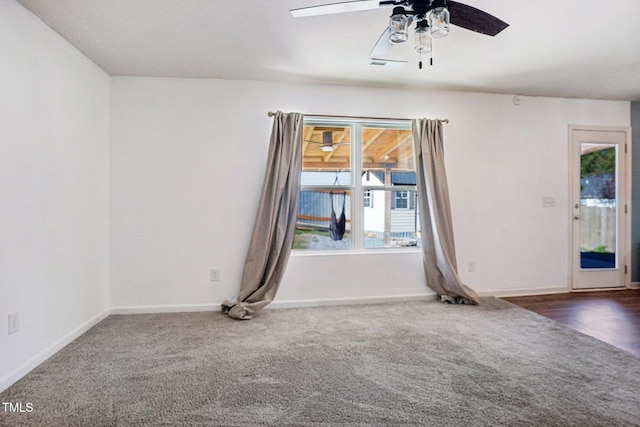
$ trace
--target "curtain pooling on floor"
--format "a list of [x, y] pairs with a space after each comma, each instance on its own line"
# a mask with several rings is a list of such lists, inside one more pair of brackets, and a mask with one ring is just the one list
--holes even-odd
[[236, 319], [251, 319], [254, 313], [273, 301], [286, 268], [291, 250], [295, 230], [302, 163], [302, 145], [303, 115], [299, 113], [283, 113], [278, 111], [274, 117], [265, 177], [259, 205], [249, 249], [245, 261], [239, 295], [233, 302], [225, 301], [222, 305], [223, 312]]

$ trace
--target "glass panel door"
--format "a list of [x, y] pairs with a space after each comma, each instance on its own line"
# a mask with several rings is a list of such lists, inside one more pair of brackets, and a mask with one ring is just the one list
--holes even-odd
[[628, 196], [627, 180], [628, 156], [625, 149], [629, 135], [625, 129], [595, 129], [571, 128], [571, 178], [572, 198], [571, 205], [572, 225], [571, 288], [576, 289], [590, 289], [624, 287], [628, 280], [629, 244], [626, 235], [630, 226], [627, 205]]

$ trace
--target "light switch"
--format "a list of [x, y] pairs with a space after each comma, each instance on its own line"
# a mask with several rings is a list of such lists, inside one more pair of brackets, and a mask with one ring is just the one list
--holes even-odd
[[555, 197], [543, 197], [543, 207], [555, 207], [556, 205], [556, 201]]

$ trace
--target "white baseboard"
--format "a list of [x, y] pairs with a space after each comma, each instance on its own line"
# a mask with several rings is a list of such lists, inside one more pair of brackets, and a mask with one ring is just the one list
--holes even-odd
[[278, 300], [274, 301], [265, 308], [279, 309], [286, 308], [305, 308], [326, 306], [345, 305], [375, 304], [382, 303], [391, 303], [426, 300], [433, 300], [437, 298], [435, 293], [427, 293], [423, 294], [407, 295], [393, 296], [371, 297], [322, 299], [306, 300]]
[[503, 290], [485, 291], [481, 291], [477, 292], [480, 297], [486, 297], [490, 296], [497, 297], [507, 297], [528, 296], [541, 295], [563, 293], [567, 293], [572, 291], [567, 287], [551, 287], [547, 288], [533, 288], [521, 289]]
[[0, 392], [4, 391], [49, 358], [103, 320], [108, 317], [111, 312], [107, 309], [87, 321], [83, 324], [66, 335], [58, 341], [47, 348], [4, 377], [0, 379]]
[[628, 289], [636, 290], [640, 289], [640, 282], [631, 282], [628, 287]]
[[[317, 299], [293, 300], [275, 300], [264, 309], [305, 308], [339, 305], [348, 305], [390, 303], [437, 299], [436, 293], [426, 293], [407, 295], [393, 295], [377, 297], [364, 297]], [[166, 313], [193, 312], [221, 311], [221, 303], [213, 304], [192, 304], [170, 305], [126, 306], [112, 307], [110, 311], [111, 315], [143, 314]], [[548, 288], [536, 288], [509, 290], [481, 291], [477, 292], [480, 297], [507, 297], [540, 295], [572, 292], [567, 287], [550, 287]]]
[[193, 312], [221, 311], [221, 303], [217, 304], [187, 304], [165, 305], [133, 306], [129, 306], [111, 307], [110, 314], [115, 315], [138, 314], [168, 313]]

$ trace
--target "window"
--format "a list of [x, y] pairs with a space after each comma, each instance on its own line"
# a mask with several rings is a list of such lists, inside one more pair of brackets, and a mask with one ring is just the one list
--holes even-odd
[[344, 119], [305, 118], [303, 134], [303, 163], [294, 249], [315, 250], [351, 250], [415, 246], [420, 245], [412, 132], [409, 121], [371, 121]]
[[394, 194], [394, 204], [393, 208], [396, 209], [409, 209], [408, 197], [409, 197], [408, 191], [395, 191]]
[[365, 189], [364, 192], [364, 207], [373, 208], [373, 202], [371, 194], [372, 194], [370, 189]]

